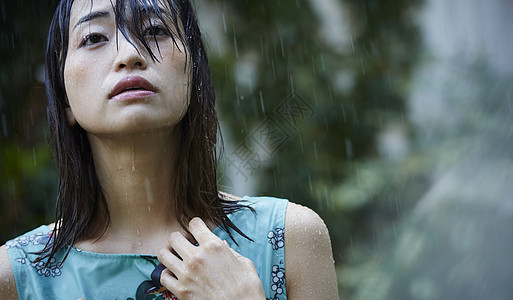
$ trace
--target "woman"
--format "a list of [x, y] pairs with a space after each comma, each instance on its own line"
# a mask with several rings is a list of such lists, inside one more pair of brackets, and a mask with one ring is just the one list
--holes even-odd
[[21, 299], [213, 299], [278, 299], [312, 297], [320, 299], [337, 298], [337, 286], [328, 232], [323, 222], [313, 211], [282, 199], [268, 198], [236, 197], [219, 192], [216, 185], [215, 158], [217, 123], [214, 107], [215, 98], [208, 65], [196, 19], [187, 0], [164, 1], [62, 0], [58, 7], [51, 25], [46, 55], [48, 112], [55, 158], [60, 180], [55, 224], [40, 227], [0, 247], [0, 285], [4, 298]]

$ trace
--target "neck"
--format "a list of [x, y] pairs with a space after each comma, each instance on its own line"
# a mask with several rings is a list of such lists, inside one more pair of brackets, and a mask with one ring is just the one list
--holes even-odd
[[173, 171], [173, 166], [176, 153], [178, 140], [176, 131], [164, 131], [156, 133], [125, 137], [100, 137], [89, 134], [89, 139], [94, 159], [96, 173], [105, 197], [110, 218], [110, 224], [100, 241], [106, 239], [112, 241], [120, 240], [131, 241], [135, 245], [140, 245], [144, 242], [154, 237], [180, 229], [174, 213], [172, 182], [174, 176]]

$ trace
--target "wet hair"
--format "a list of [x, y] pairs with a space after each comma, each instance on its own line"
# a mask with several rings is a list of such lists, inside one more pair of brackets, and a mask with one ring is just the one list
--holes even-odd
[[[217, 162], [216, 151], [217, 132], [219, 127], [215, 109], [215, 95], [206, 54], [195, 14], [188, 0], [113, 0], [116, 27], [133, 46], [134, 38], [143, 49], [157, 62], [159, 57], [154, 53], [142, 31], [143, 23], [152, 17], [160, 19], [170, 32], [174, 32], [172, 38], [174, 43], [182, 43], [187, 58], [187, 63], [191, 63], [190, 86], [190, 102], [188, 110], [177, 126], [180, 140], [174, 166], [175, 176], [172, 188], [176, 217], [183, 229], [188, 230], [186, 225], [195, 215], [219, 225], [235, 241], [231, 233], [231, 229], [244, 237], [250, 239], [232, 223], [226, 215], [243, 208], [250, 208], [239, 201], [233, 201], [221, 196], [217, 188], [216, 169]], [[85, 130], [78, 124], [69, 127], [65, 112], [68, 105], [64, 82], [64, 68], [68, 47], [70, 15], [73, 0], [61, 0], [57, 8], [50, 26], [46, 52], [46, 89], [48, 101], [47, 112], [55, 161], [58, 172], [59, 180], [56, 207], [56, 225], [52, 238], [40, 255], [38, 259], [52, 258], [61, 249], [70, 249], [74, 243], [87, 238], [101, 237], [109, 226], [109, 214], [104, 196], [96, 174], [91, 149]], [[125, 4], [128, 4], [131, 13], [127, 14]], [[171, 23], [175, 30], [170, 30], [168, 23]], [[165, 8], [158, 5], [165, 1]]]

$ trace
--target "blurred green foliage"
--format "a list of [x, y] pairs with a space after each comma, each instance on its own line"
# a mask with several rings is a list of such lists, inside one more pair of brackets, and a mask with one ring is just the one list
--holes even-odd
[[44, 86], [44, 47], [49, 24], [57, 1], [0, 1], [0, 55], [1, 59], [0, 76], [0, 208], [2, 214], [0, 221], [0, 243], [5, 241], [41, 224], [52, 222], [57, 182], [55, 169], [53, 165], [51, 150], [48, 143], [48, 126], [46, 120], [46, 102]]

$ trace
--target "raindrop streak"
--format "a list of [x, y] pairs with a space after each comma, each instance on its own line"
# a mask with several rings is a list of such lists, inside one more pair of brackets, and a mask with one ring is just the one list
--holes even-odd
[[237, 101], [238, 105], [240, 105], [240, 97], [238, 87], [239, 86], [235, 85], [235, 89]]
[[224, 32], [227, 33], [227, 28], [226, 24], [225, 15], [223, 11], [222, 14], [222, 20], [223, 24]]
[[316, 142], [313, 143], [314, 148], [314, 152], [316, 160], [318, 160], [318, 154]]
[[263, 113], [265, 116], [265, 109], [264, 104], [262, 91], [260, 90], [259, 92], [261, 107]]
[[311, 180], [311, 177], [309, 173], [308, 176], [308, 180], [310, 191], [311, 192], [313, 192], [313, 188]]
[[274, 61], [271, 61], [271, 65], [272, 69], [274, 82], [278, 81], [277, 80], [276, 71], [274, 63]]
[[355, 49], [353, 39], [353, 37], [351, 33], [350, 36], [351, 44], [353, 55], [355, 55]]
[[[146, 177], [144, 183], [147, 196], [147, 200], [150, 205], [153, 204], [153, 199], [151, 189], [150, 181], [148, 177]], [[150, 211], [151, 210], [150, 206], [148, 206], [148, 210]]]
[[133, 143], [131, 145], [132, 166], [132, 171], [135, 172], [135, 151]]
[[238, 50], [237, 41], [237, 39], [235, 34], [235, 30], [233, 30], [234, 44], [235, 56], [237, 60], [239, 56]]
[[353, 107], [353, 113], [355, 120], [356, 123], [359, 124], [359, 120], [356, 109], [353, 103], [352, 107], [353, 105], [352, 109]]
[[325, 64], [324, 55], [322, 54], [320, 55], [321, 59], [321, 63], [322, 69], [324, 71], [326, 71]]
[[283, 39], [280, 28], [279, 23], [277, 25], [278, 29], [278, 33], [280, 37], [280, 41], [281, 49], [282, 57], [286, 57], [285, 56], [284, 46]]
[[[329, 208], [331, 207], [331, 203], [329, 199], [330, 199], [328, 194], [328, 190], [326, 185], [325, 184], [324, 189], [325, 196], [327, 207]], [[321, 234], [319, 231], [319, 235]]]

